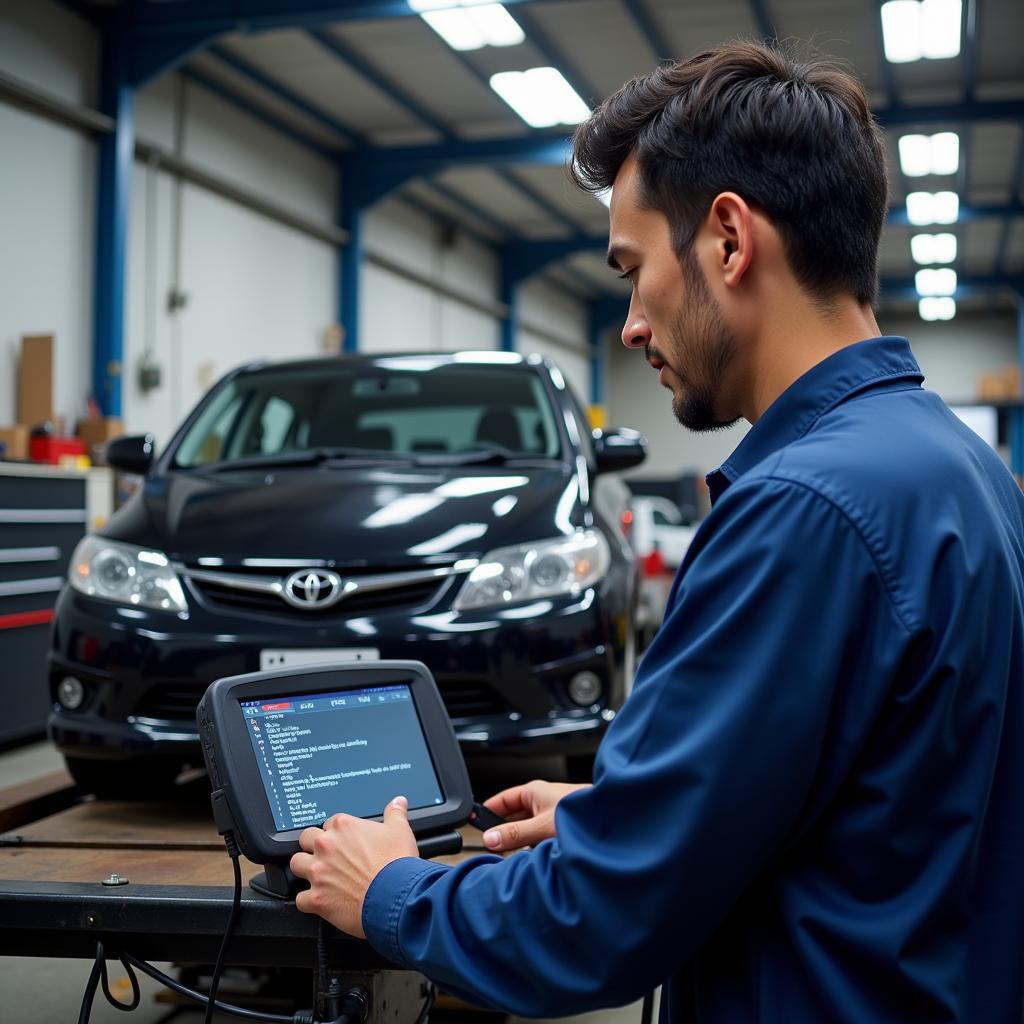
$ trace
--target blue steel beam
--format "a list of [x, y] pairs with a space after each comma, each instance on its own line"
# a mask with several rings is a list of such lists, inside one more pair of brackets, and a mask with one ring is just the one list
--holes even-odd
[[979, 9], [978, 0], [963, 0], [962, 7], [962, 21], [961, 30], [964, 76], [964, 99], [971, 102], [974, 98], [977, 70], [978, 30], [978, 21]]
[[593, 89], [575, 65], [566, 55], [564, 51], [545, 30], [541, 28], [531, 13], [524, 9], [516, 11], [515, 17], [526, 35], [528, 40], [541, 54], [548, 64], [558, 69], [571, 86], [590, 108], [604, 98]]
[[890, 108], [874, 111], [876, 119], [883, 128], [889, 128], [907, 125], [923, 125], [949, 123], [970, 120], [982, 122], [999, 121], [1024, 121], [1024, 100], [975, 100], [965, 102], [937, 103], [917, 105], [905, 105], [899, 102]]
[[427, 185], [449, 202], [463, 209], [472, 216], [503, 237], [508, 237], [512, 232], [510, 226], [496, 218], [471, 200], [464, 197], [443, 183], [436, 180], [428, 180]]
[[263, 123], [323, 157], [333, 160], [340, 152], [324, 145], [319, 141], [305, 134], [294, 126], [271, 113], [248, 97], [231, 88], [226, 84], [192, 68], [187, 67], [178, 71], [183, 77], [200, 85], [209, 91], [219, 96]]
[[[1024, 126], [1021, 127], [1016, 164], [1011, 184], [1010, 202], [1020, 207], [1022, 198], [1021, 192], [1024, 187]], [[1006, 272], [1009, 254], [1009, 245], [1013, 222], [1009, 215], [1004, 222], [997, 247], [995, 268], [996, 272], [1001, 274]]]
[[[1024, 289], [1024, 275], [959, 275], [954, 298], [964, 298], [1001, 291], [1006, 291], [1018, 294]], [[880, 282], [882, 299], [900, 298], [917, 300], [920, 296], [916, 289], [913, 278], [893, 278], [882, 278]]]
[[[1024, 486], [1020, 476], [1024, 475], [1024, 405], [1018, 404], [1010, 413], [1011, 438], [1010, 438], [1012, 471], [1018, 476], [1018, 481]], [[1024, 367], [1024, 286], [1018, 290], [1017, 304], [1018, 342], [1018, 364]]]
[[450, 138], [452, 134], [449, 126], [410, 94], [387, 77], [346, 43], [322, 29], [311, 29], [307, 34], [335, 57], [345, 63], [400, 105], [404, 107], [423, 123], [437, 131], [445, 138]]
[[[179, 0], [173, 3], [134, 3], [130, 26], [134, 32], [150, 34], [199, 31], [214, 36], [229, 32], [256, 32], [284, 28], [312, 26], [348, 21], [385, 20], [418, 16], [404, 0]], [[503, 6], [521, 8], [551, 0], [502, 0]]]
[[338, 135], [349, 145], [366, 144], [368, 140], [355, 129], [339, 121], [285, 85], [245, 59], [218, 45], [211, 45], [208, 52], [222, 62], [257, 85], [280, 98], [310, 118]]
[[[958, 224], [982, 219], [1001, 218], [1016, 216], [1024, 216], [1024, 202], [1017, 199], [1007, 204], [983, 205], [960, 205]], [[910, 225], [905, 207], [894, 207], [889, 210], [886, 222], [893, 225]], [[950, 230], [948, 225], [928, 225], [920, 226], [920, 230], [929, 231], [941, 231]]]
[[580, 233], [580, 226], [574, 219], [559, 208], [533, 187], [505, 168], [496, 168], [496, 173], [505, 181], [524, 195], [530, 201], [543, 210], [547, 216], [561, 225], [576, 233]]
[[623, 4], [628, 12], [634, 24], [646, 41], [658, 61], [671, 59], [671, 49], [651, 17], [643, 6], [641, 0], [623, 0]]
[[118, 19], [102, 40], [100, 110], [115, 120], [114, 132], [99, 137], [98, 190], [95, 262], [94, 266], [92, 392], [105, 416], [121, 416], [126, 261], [131, 182], [134, 153], [134, 90], [128, 80], [126, 40]]
[[762, 39], [769, 42], [777, 39], [777, 33], [774, 25], [768, 13], [765, 0], [749, 0], [750, 7], [760, 35]]

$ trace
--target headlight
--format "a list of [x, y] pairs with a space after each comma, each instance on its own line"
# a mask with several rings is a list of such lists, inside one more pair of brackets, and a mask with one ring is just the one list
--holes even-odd
[[80, 542], [73, 553], [68, 574], [70, 585], [84, 594], [122, 604], [172, 612], [187, 612], [187, 604], [179, 579], [162, 552], [144, 549], [90, 534]]
[[456, 611], [498, 606], [554, 596], [574, 595], [597, 582], [607, 573], [610, 562], [609, 548], [604, 536], [596, 530], [582, 530], [570, 536], [496, 549], [487, 554], [469, 576], [453, 605]]

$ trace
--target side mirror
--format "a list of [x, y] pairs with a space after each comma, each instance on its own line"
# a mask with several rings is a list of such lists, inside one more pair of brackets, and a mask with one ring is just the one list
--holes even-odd
[[615, 429], [596, 429], [592, 431], [593, 444], [596, 457], [596, 469], [597, 473], [622, 471], [641, 464], [647, 457], [647, 440], [642, 434], [629, 428], [617, 428]]
[[153, 461], [155, 450], [155, 437], [151, 434], [118, 437], [108, 442], [105, 449], [105, 457], [108, 464], [114, 468], [131, 474], [146, 475]]

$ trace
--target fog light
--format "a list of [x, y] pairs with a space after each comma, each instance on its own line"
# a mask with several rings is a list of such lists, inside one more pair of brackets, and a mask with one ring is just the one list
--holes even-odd
[[602, 682], [598, 675], [590, 671], [582, 671], [573, 676], [568, 685], [569, 696], [575, 703], [581, 706], [589, 706], [594, 704], [601, 698], [603, 691]]
[[76, 677], [68, 676], [62, 679], [57, 688], [57, 698], [62, 707], [68, 710], [77, 710], [85, 700], [85, 687]]

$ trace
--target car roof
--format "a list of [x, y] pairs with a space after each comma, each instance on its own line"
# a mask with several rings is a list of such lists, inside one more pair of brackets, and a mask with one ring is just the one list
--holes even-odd
[[257, 361], [238, 367], [234, 373], [256, 373], [267, 371], [318, 369], [339, 365], [370, 365], [385, 369], [398, 369], [403, 361], [411, 366], [427, 363], [438, 366], [447, 365], [510, 365], [551, 368], [553, 364], [545, 357], [534, 354], [528, 355], [500, 350], [432, 351], [410, 351], [397, 352], [349, 353], [293, 360], [273, 361]]

